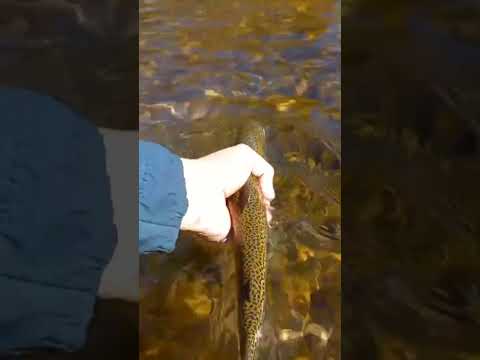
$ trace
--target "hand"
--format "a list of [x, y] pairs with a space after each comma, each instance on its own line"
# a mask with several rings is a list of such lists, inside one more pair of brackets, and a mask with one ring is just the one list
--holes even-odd
[[[240, 189], [247, 181], [251, 174], [259, 177], [260, 185], [265, 201], [266, 209], [270, 208], [270, 202], [274, 199], [275, 195], [273, 184], [274, 169], [266, 160], [244, 143], [215, 152], [199, 159], [182, 159], [188, 201], [189, 205], [181, 224], [181, 230], [193, 231], [201, 234], [213, 241], [225, 241], [231, 227], [231, 220], [229, 211], [226, 204], [226, 199]], [[270, 217], [269, 209], [266, 214]]]

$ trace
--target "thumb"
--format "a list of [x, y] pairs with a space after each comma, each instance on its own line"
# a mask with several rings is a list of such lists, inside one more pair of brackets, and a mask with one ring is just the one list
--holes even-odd
[[212, 241], [219, 242], [225, 242], [230, 231], [231, 225], [231, 219], [229, 210], [228, 210], [223, 193], [221, 199], [221, 205], [215, 211], [210, 214], [212, 217], [212, 226], [205, 235]]

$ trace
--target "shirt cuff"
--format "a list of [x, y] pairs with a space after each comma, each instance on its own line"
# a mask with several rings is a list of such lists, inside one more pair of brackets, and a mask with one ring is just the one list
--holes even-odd
[[157, 251], [172, 252], [175, 246], [182, 220], [187, 210], [188, 205], [183, 165], [180, 158], [159, 144], [141, 141], [139, 152], [139, 221], [139, 246], [142, 253]]

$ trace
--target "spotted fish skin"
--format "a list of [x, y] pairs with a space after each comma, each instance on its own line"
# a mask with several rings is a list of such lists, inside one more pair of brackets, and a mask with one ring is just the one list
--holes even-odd
[[[252, 175], [242, 189], [230, 199], [229, 204], [232, 214], [233, 234], [237, 257], [237, 268], [239, 273], [240, 309], [239, 319], [240, 335], [240, 351], [242, 360], [254, 360], [264, 317], [264, 311], [266, 288], [267, 264], [267, 244], [269, 228], [266, 213], [266, 209], [258, 178]], [[265, 158], [265, 129], [257, 123], [253, 122], [247, 125], [240, 134], [239, 142], [247, 145]]]

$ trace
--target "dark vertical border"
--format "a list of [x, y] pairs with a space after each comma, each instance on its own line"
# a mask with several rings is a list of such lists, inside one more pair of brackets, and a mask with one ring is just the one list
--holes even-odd
[[[21, 137], [23, 133], [32, 135], [38, 147], [37, 156], [29, 155], [23, 159], [19, 147], [13, 147], [13, 162], [25, 161], [26, 167], [39, 168], [49, 163], [42, 154], [51, 154], [52, 162], [65, 160], [68, 164], [63, 171], [78, 171], [82, 179], [108, 179], [102, 186], [103, 191], [96, 199], [92, 192], [76, 196], [71, 195], [90, 185], [80, 180], [69, 184], [59, 183], [48, 201], [41, 203], [18, 193], [11, 201], [27, 204], [43, 223], [34, 223], [40, 229], [47, 229], [52, 235], [45, 235], [32, 225], [34, 214], [20, 216], [20, 205], [16, 208], [15, 223], [2, 222], [0, 233], [0, 278], [7, 277], [16, 284], [27, 282], [33, 284], [16, 293], [8, 290], [6, 282], [0, 279], [0, 339], [0, 357], [19, 351], [33, 352], [32, 358], [53, 358], [51, 351], [60, 351], [54, 358], [97, 359], [134, 359], [138, 358], [138, 296], [138, 117], [138, 1], [92, 0], [15, 1], [0, 1], [0, 89], [24, 89], [35, 95], [24, 97], [21, 103], [10, 104], [0, 99], [0, 118], [3, 144], [0, 148], [4, 159], [10, 143]], [[70, 214], [59, 215], [63, 205], [83, 210], [82, 227], [72, 231]], [[53, 172], [39, 170], [33, 182], [57, 184], [60, 175]], [[86, 331], [86, 339], [66, 343], [64, 334], [71, 330], [72, 335]], [[11, 176], [4, 161], [0, 168], [0, 193], [6, 193], [3, 177]], [[78, 322], [70, 315], [86, 309], [87, 323]], [[27, 230], [32, 227], [32, 235], [12, 235], [16, 225]], [[50, 315], [36, 313], [36, 309], [47, 309], [49, 304], [59, 304]], [[81, 136], [96, 139], [105, 146], [92, 147]], [[15, 333], [14, 328], [27, 325], [29, 331], [25, 336]], [[88, 128], [75, 128], [73, 118], [89, 123]], [[94, 307], [82, 306], [87, 301], [84, 292], [93, 295]], [[8, 304], [1, 301], [16, 303], [16, 316], [8, 313]], [[105, 286], [99, 278], [105, 268], [109, 269]], [[69, 291], [69, 301], [62, 303], [58, 296]], [[112, 207], [116, 231], [111, 231], [112, 217], [110, 210], [100, 211]], [[57, 288], [56, 292], [41, 292], [46, 287]], [[81, 157], [91, 159], [81, 164], [76, 162]], [[73, 131], [72, 140], [62, 138]], [[109, 263], [113, 252], [115, 264]], [[28, 114], [28, 108], [39, 110]], [[74, 125], [63, 126], [68, 120]], [[18, 245], [11, 248], [12, 240]], [[95, 294], [99, 286], [99, 292], [95, 301]], [[20, 350], [13, 343], [22, 345]], [[74, 353], [62, 353], [66, 349]], [[12, 125], [23, 120], [23, 124]]]
[[342, 106], [343, 110], [342, 147], [343, 156], [342, 171], [343, 260], [342, 269], [342, 356], [346, 359], [456, 359], [480, 354], [478, 339], [480, 323], [477, 310], [480, 303], [480, 223], [477, 191], [480, 180], [479, 156], [480, 126], [480, 67], [480, 6], [476, 1], [388, 1], [353, 0], [343, 2], [342, 27]]

